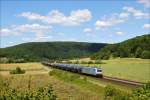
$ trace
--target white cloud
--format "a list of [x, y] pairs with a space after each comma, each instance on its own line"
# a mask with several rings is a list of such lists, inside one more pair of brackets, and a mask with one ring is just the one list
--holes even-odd
[[85, 28], [83, 31], [83, 32], [88, 33], [92, 33], [92, 29], [90, 28]]
[[86, 35], [86, 36], [91, 37], [96, 37], [96, 34], [92, 32], [94, 31], [90, 28], [86, 28], [82, 31], [87, 34]]
[[149, 14], [137, 9], [134, 9], [136, 8], [125, 6], [127, 7], [123, 7], [123, 11], [124, 10], [129, 13], [133, 15], [135, 18], [139, 19], [146, 18], [150, 18], [150, 15]]
[[16, 31], [12, 28], [3, 28], [1, 29], [0, 30], [0, 36], [5, 36], [16, 35], [20, 35], [20, 33]]
[[117, 24], [123, 23], [124, 22], [128, 19], [128, 15], [126, 14], [125, 16], [125, 13], [118, 14], [116, 13], [114, 14], [111, 15], [113, 16], [106, 18], [105, 18], [101, 20], [97, 20], [95, 24], [96, 28], [97, 29], [101, 29], [113, 26]]
[[144, 12], [141, 10], [136, 9], [132, 7], [125, 6], [124, 8], [123, 6], [123, 11], [120, 13], [113, 13], [110, 17], [106, 17], [106, 16], [101, 18], [101, 19], [96, 21], [95, 23], [96, 29], [103, 29], [114, 26], [115, 25], [126, 22], [129, 18], [131, 16], [133, 16], [137, 19], [150, 19], [150, 14], [146, 12]]
[[57, 10], [53, 10], [48, 13], [48, 15], [43, 16], [39, 14], [35, 13], [28, 12], [24, 12], [18, 15], [25, 18], [26, 18], [30, 20], [37, 20], [45, 23], [52, 24], [57, 24], [69, 26], [74, 26], [79, 25], [90, 20], [92, 16], [90, 11], [88, 9], [85, 9], [81, 10], [71, 11], [71, 12], [69, 16], [65, 16], [64, 14]]
[[0, 29], [0, 35], [2, 36], [6, 36], [10, 34], [8, 33], [12, 32], [7, 28], [2, 28], [4, 29]]
[[25, 25], [21, 25], [14, 28], [15, 31], [26, 32], [34, 32], [45, 31], [45, 33], [48, 29], [50, 32], [52, 27], [50, 26], [37, 24], [23, 24]]
[[124, 33], [120, 31], [116, 32], [117, 35], [123, 35]]
[[9, 44], [13, 44], [15, 42], [10, 41]]
[[150, 24], [144, 24], [143, 27], [145, 29], [149, 29], [150, 31]]
[[144, 4], [145, 7], [150, 7], [150, 0], [138, 0], [139, 3]]
[[14, 25], [8, 28], [4, 28], [0, 29], [0, 32], [2, 36], [9, 36], [16, 35], [20, 35], [24, 33], [29, 33], [29, 32], [37, 34], [40, 33], [51, 32], [52, 27], [51, 26], [36, 24], [26, 24], [22, 25], [16, 25], [18, 26]]
[[112, 24], [108, 21], [103, 21], [100, 20], [96, 21], [95, 25], [97, 29], [101, 28], [105, 28], [111, 26]]
[[45, 41], [52, 38], [52, 36], [45, 36], [45, 33], [50, 33], [52, 31], [52, 27], [51, 26], [36, 24], [26, 24], [22, 25], [16, 25], [18, 26], [14, 25], [8, 28], [4, 28], [0, 29], [1, 31], [1, 36], [6, 36], [21, 35], [27, 33], [34, 33], [35, 35], [34, 39], [28, 38], [24, 38], [21, 40], [26, 41]]
[[26, 18], [30, 20], [41, 20], [45, 19], [45, 16], [42, 16], [38, 14], [29, 12], [24, 12], [20, 14], [17, 16], [21, 16]]
[[120, 13], [119, 17], [120, 15], [120, 18], [128, 18], [129, 17], [129, 13], [125, 12], [121, 12], [123, 13]]

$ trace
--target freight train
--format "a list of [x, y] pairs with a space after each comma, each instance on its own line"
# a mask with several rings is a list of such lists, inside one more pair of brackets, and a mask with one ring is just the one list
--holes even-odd
[[59, 69], [60, 69], [73, 72], [76, 73], [84, 74], [98, 77], [102, 77], [103, 76], [102, 73], [102, 69], [100, 68], [98, 68], [90, 66], [91, 67], [87, 66], [82, 66], [74, 64], [64, 64], [54, 63], [42, 62], [43, 65], [44, 63], [44, 65]]

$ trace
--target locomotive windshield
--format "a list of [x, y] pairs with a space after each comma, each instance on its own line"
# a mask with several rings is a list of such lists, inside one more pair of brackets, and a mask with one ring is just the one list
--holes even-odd
[[97, 69], [97, 72], [101, 72], [103, 70]]

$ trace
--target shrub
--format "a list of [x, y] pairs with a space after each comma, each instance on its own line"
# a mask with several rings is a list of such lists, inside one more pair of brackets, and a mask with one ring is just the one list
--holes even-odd
[[129, 98], [128, 94], [125, 93], [120, 90], [115, 88], [115, 87], [109, 85], [105, 87], [105, 93], [104, 100], [129, 100]]
[[98, 64], [100, 64], [103, 63], [99, 60], [97, 60], [93, 63]]
[[72, 61], [68, 61], [65, 63], [69, 64], [72, 64]]
[[10, 71], [10, 74], [24, 74], [25, 72], [25, 70], [23, 70], [19, 67], [16, 67], [16, 69]]
[[25, 91], [19, 91], [16, 89], [10, 88], [6, 88], [8, 89], [3, 90], [3, 92], [0, 92], [0, 100], [56, 100], [56, 95], [53, 94], [53, 90], [51, 86], [47, 86], [47, 87], [38, 88], [38, 89], [33, 91], [29, 90]]
[[104, 100], [149, 100], [150, 94], [150, 82], [149, 82], [146, 84], [142, 86], [144, 87], [138, 88], [132, 91], [132, 93], [128, 94], [120, 90], [115, 88], [112, 86], [106, 86], [105, 89], [105, 93], [104, 98], [105, 96]]
[[89, 64], [95, 64], [91, 61], [86, 62]]
[[75, 64], [79, 64], [79, 61], [78, 60], [73, 63]]
[[144, 50], [141, 55], [141, 58], [146, 59], [150, 59], [150, 52], [145, 50]]
[[56, 63], [62, 63], [62, 61], [60, 60], [56, 60]]
[[0, 58], [0, 63], [8, 63], [9, 61], [9, 59], [5, 57], [1, 57], [3, 58]]
[[71, 74], [67, 76], [68, 80], [69, 81], [73, 81], [80, 78], [80, 76], [79, 75]]
[[117, 90], [112, 86], [109, 85], [105, 87], [105, 96], [113, 96], [117, 94]]
[[88, 62], [82, 61], [81, 60], [81, 64], [88, 64]]
[[150, 82], [149, 82], [146, 84], [141, 88], [140, 88], [133, 90], [133, 92], [130, 97], [130, 100], [149, 100], [150, 96]]
[[49, 71], [49, 75], [52, 76], [57, 74], [58, 73], [55, 69], [51, 71]]
[[87, 77], [85, 77], [82, 79], [86, 82], [87, 81]]
[[139, 58], [141, 56], [142, 50], [139, 46], [136, 50], [135, 55], [135, 57]]
[[49, 72], [50, 77], [51, 76], [55, 76], [59, 78], [60, 79], [64, 80], [68, 82], [73, 81], [80, 78], [80, 75], [75, 74], [71, 74], [67, 72], [58, 70], [56, 69], [55, 69]]

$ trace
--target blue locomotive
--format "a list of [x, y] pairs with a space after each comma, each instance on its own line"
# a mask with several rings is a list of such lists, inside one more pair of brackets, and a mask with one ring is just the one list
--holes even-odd
[[66, 64], [52, 63], [42, 62], [42, 64], [56, 68], [69, 71], [82, 74], [90, 75], [100, 77], [104, 76], [102, 74], [102, 69], [94, 67], [90, 66], [92, 67], [84, 66], [82, 66], [74, 64]]

